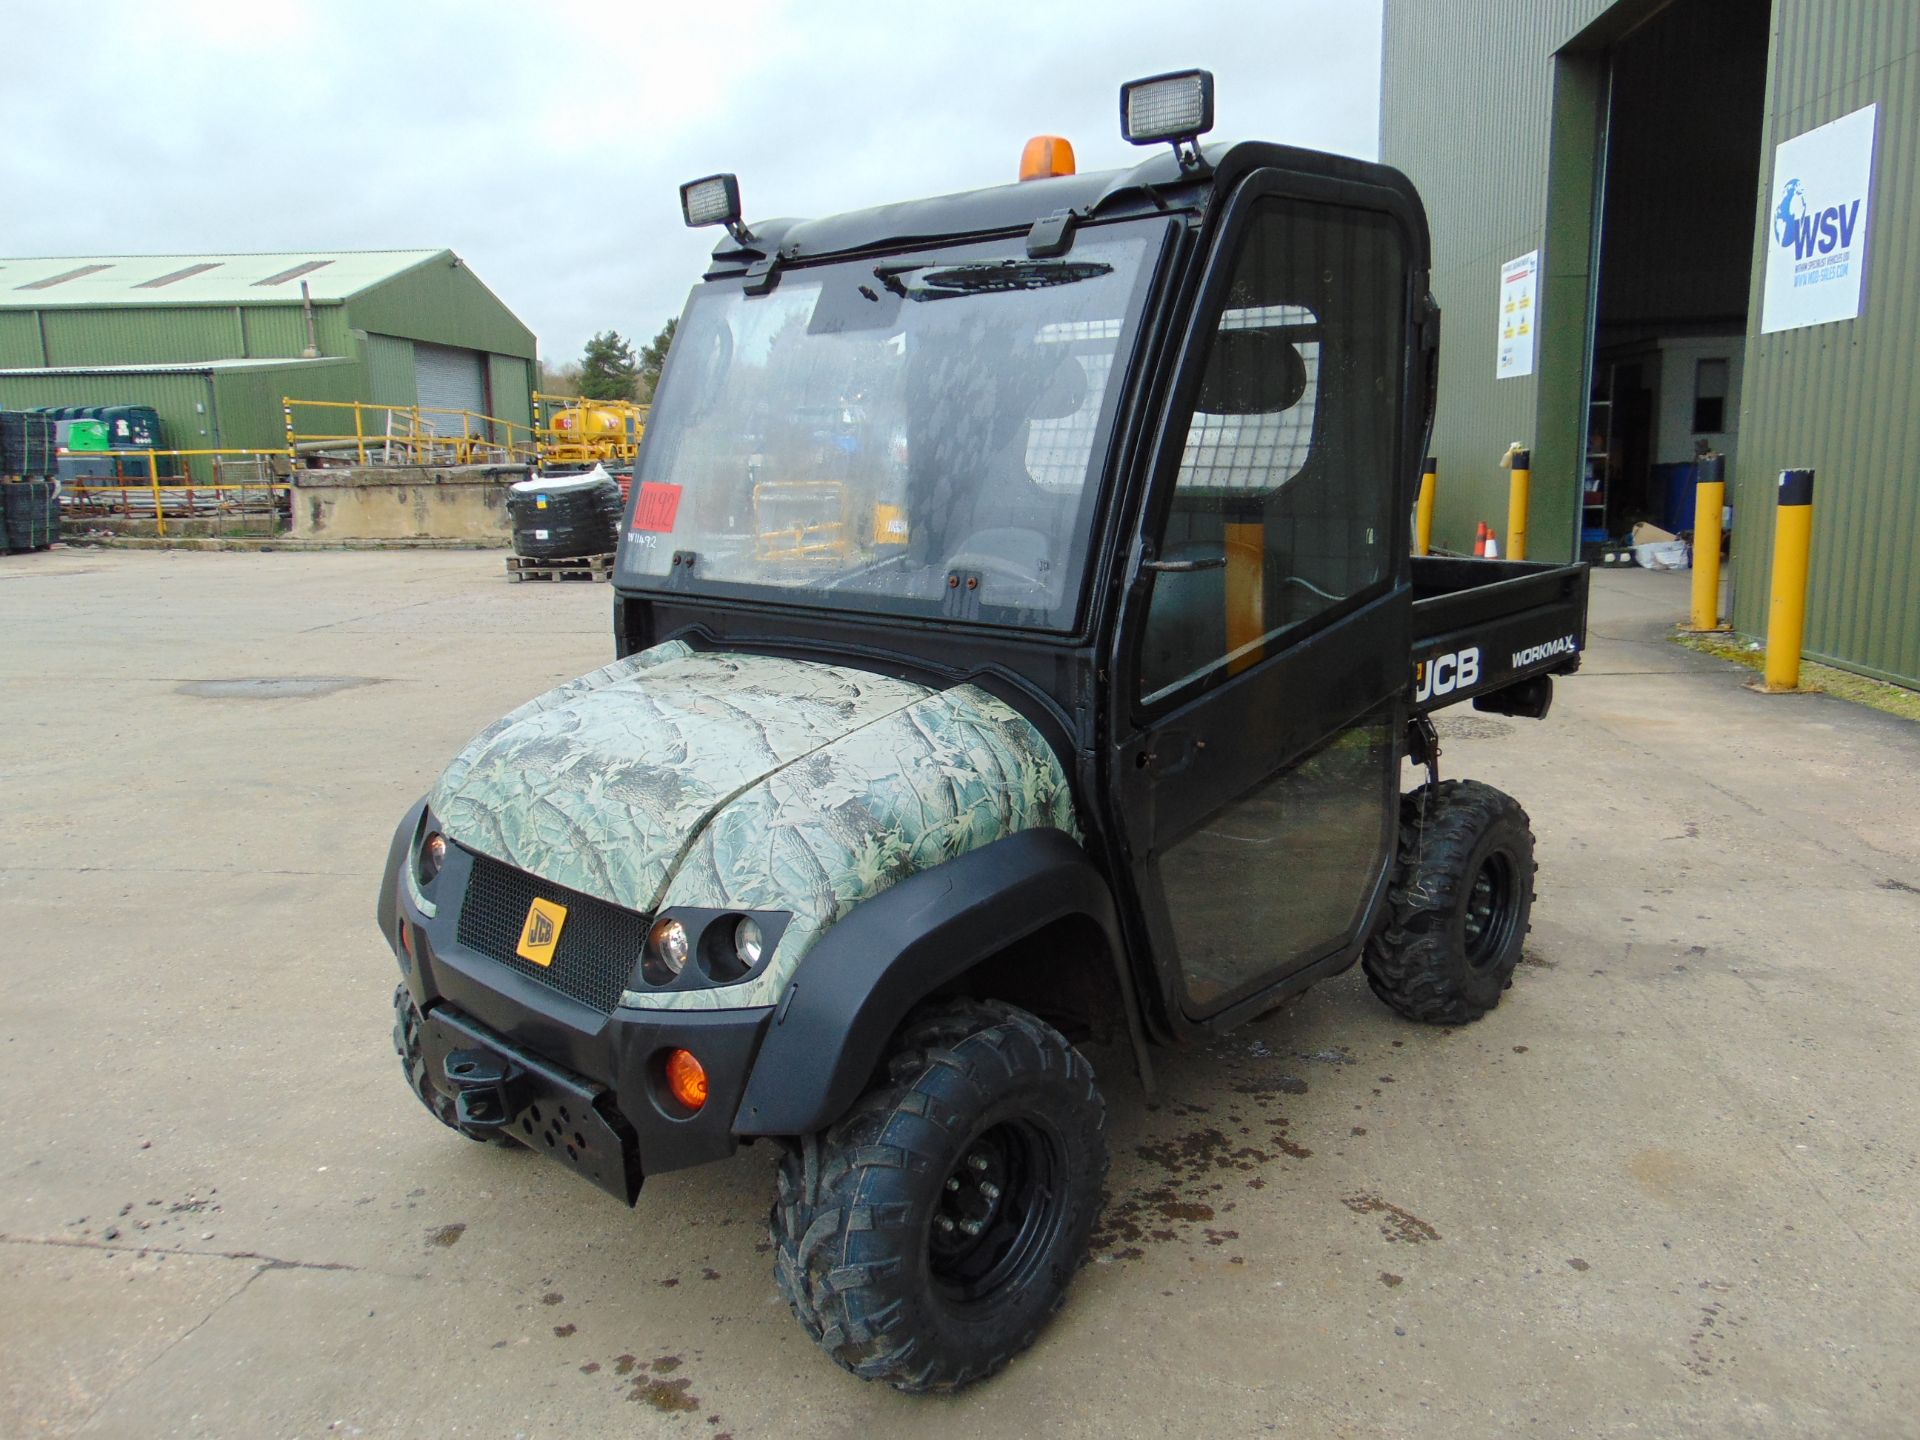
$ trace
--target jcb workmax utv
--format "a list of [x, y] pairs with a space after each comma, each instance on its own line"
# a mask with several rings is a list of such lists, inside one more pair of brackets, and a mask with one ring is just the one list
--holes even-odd
[[1428, 298], [1428, 233], [1415, 189], [1392, 168], [1267, 144], [1207, 146], [1212, 77], [1194, 70], [1123, 87], [1126, 138], [1168, 147], [1130, 170], [1074, 175], [1054, 140], [1031, 144], [1026, 182], [811, 221], [744, 222], [732, 175], [683, 188], [686, 221], [726, 228], [685, 310], [639, 455], [615, 571], [614, 662], [530, 701], [476, 736], [398, 826], [379, 897], [379, 925], [399, 961], [395, 1038], [410, 1086], [447, 1127], [533, 1148], [632, 1205], [646, 1176], [725, 1157], [754, 1139], [781, 1149], [771, 1226], [777, 1283], [808, 1332], [846, 1369], [909, 1390], [950, 1389], [992, 1373], [1034, 1340], [1083, 1260], [1107, 1173], [1102, 1091], [1075, 1041], [1112, 1036], [1146, 1077], [1150, 1046], [1206, 1040], [1359, 961], [1382, 1000], [1419, 1021], [1471, 1022], [1500, 1001], [1527, 932], [1535, 869], [1527, 815], [1485, 784], [1436, 779], [1402, 795], [1403, 760], [1434, 765], [1433, 708], [1458, 702], [1538, 717], [1583, 644], [1587, 577], [1580, 566], [1410, 558], [1410, 515], [1433, 398], [1437, 315]]

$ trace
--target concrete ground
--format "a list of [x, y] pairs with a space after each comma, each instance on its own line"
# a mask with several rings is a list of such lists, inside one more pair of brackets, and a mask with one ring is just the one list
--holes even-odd
[[387, 1039], [394, 966], [371, 918], [389, 827], [469, 734], [518, 701], [611, 655], [606, 586], [506, 584], [498, 554], [195, 554], [61, 551], [0, 561], [0, 1178], [0, 1434], [598, 1436], [1050, 1435], [1911, 1435], [1920, 1402], [1915, 1060], [1920, 1044], [1920, 728], [1828, 699], [1753, 695], [1743, 674], [1659, 640], [1685, 608], [1685, 576], [1597, 575], [1591, 653], [1544, 725], [1465, 712], [1446, 721], [1445, 772], [1481, 776], [1522, 797], [1539, 835], [1539, 900], [1527, 960], [1498, 1012], [1457, 1032], [1403, 1024], [1373, 1001], [1356, 970], [1209, 1050], [1164, 1057], [1154, 1102], [1108, 1054], [1113, 1193], [1096, 1257], [1041, 1343], [997, 1380], [950, 1399], [910, 1399], [844, 1376], [816, 1352], [774, 1293], [763, 1229], [773, 1161], [766, 1149], [649, 1183], [635, 1213], [526, 1153], [472, 1146], [435, 1126], [406, 1091]]

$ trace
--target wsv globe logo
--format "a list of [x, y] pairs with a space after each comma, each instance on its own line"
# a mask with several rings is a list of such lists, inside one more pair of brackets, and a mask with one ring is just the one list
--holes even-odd
[[1796, 263], [1795, 285], [1831, 278], [1845, 273], [1862, 203], [1858, 197], [1846, 203], [1814, 209], [1799, 178], [1786, 181], [1772, 220], [1773, 233], [1777, 246], [1793, 250]]

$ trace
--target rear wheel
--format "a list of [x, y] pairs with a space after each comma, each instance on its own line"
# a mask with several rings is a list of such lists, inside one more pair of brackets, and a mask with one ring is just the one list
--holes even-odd
[[1387, 915], [1367, 945], [1363, 965], [1371, 988], [1389, 1007], [1410, 1018], [1440, 1025], [1475, 1021], [1498, 1004], [1520, 958], [1530, 921], [1536, 867], [1529, 818], [1516, 800], [1493, 787], [1475, 781], [1446, 781], [1424, 786], [1402, 797], [1399, 845]]
[[1028, 1013], [998, 1002], [959, 1001], [920, 1013], [903, 1028], [880, 1082], [828, 1131], [804, 1139], [783, 1159], [771, 1224], [778, 1284], [804, 1327], [843, 1368], [907, 1391], [952, 1390], [992, 1374], [1032, 1343], [1057, 1308], [1085, 1253], [1107, 1167], [1102, 1102], [1089, 1064], [1064, 1037]]

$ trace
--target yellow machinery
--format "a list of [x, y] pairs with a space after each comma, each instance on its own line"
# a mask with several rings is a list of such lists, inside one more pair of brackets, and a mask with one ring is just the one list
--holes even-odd
[[591, 400], [580, 397], [548, 395], [536, 392], [533, 396], [535, 433], [542, 466], [632, 461], [644, 430], [649, 407], [625, 401]]

